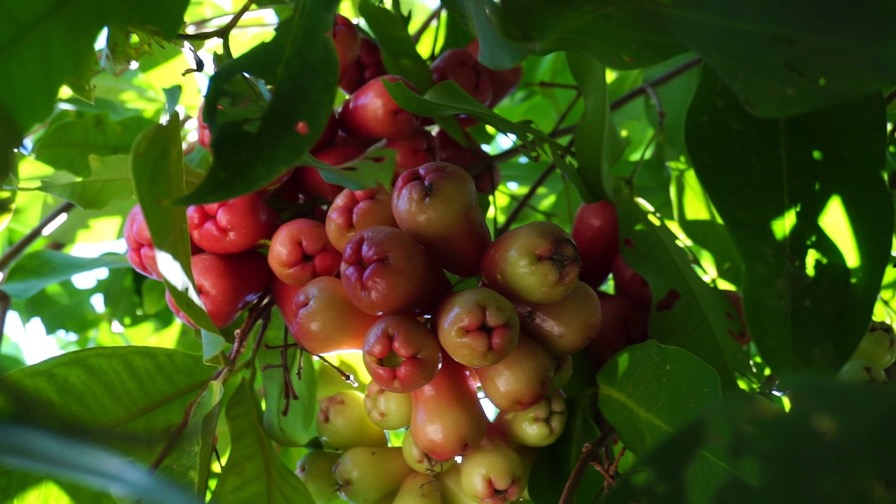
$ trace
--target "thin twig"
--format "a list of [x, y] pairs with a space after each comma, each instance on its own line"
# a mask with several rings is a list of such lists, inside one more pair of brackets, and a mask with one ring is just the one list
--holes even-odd
[[5, 273], [10, 266], [42, 235], [43, 231], [57, 219], [75, 208], [74, 203], [66, 201], [53, 210], [31, 230], [0, 257], [0, 272]]
[[586, 468], [590, 466], [593, 459], [600, 449], [615, 437], [616, 432], [612, 427], [604, 430], [594, 442], [583, 446], [582, 453], [571, 473], [569, 477], [559, 500], [557, 504], [570, 504], [573, 500], [576, 491]]
[[415, 46], [417, 45], [422, 36], [428, 28], [430, 24], [438, 18], [441, 14], [443, 7], [440, 5], [434, 9], [418, 29], [412, 36], [412, 40]]
[[510, 214], [495, 234], [496, 238], [507, 232], [525, 208], [528, 206], [529, 202], [534, 196], [537, 191], [557, 168], [556, 163], [552, 163], [543, 171], [513, 209]]
[[[641, 96], [649, 93], [648, 89], [652, 90], [666, 83], [702, 63], [703, 59], [698, 57], [687, 61], [663, 74], [629, 91], [612, 102], [609, 106], [610, 112], [615, 111]], [[510, 159], [519, 155], [518, 149], [512, 148], [492, 156], [493, 160], [497, 163]], [[568, 136], [574, 133], [575, 129], [575, 125], [558, 129], [550, 136], [555, 139]]]
[[253, 4], [255, 0], [247, 0], [244, 4], [230, 19], [226, 24], [219, 28], [205, 32], [191, 33], [181, 33], [177, 35], [182, 40], [206, 40], [214, 38], [226, 38], [239, 22], [242, 17], [247, 13]]

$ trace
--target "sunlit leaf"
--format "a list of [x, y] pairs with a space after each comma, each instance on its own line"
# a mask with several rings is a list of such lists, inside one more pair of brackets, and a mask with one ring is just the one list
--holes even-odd
[[232, 444], [231, 453], [212, 497], [213, 501], [224, 504], [254, 502], [293, 504], [313, 504], [313, 499], [304, 484], [292, 470], [284, 465], [276, 456], [262, 424], [262, 414], [258, 405], [258, 399], [248, 383], [243, 381], [233, 394], [226, 408], [225, 413], [231, 436]]
[[125, 257], [119, 254], [107, 254], [92, 258], [77, 257], [61, 252], [50, 250], [38, 250], [27, 254], [17, 261], [9, 273], [3, 288], [11, 297], [18, 299], [25, 299], [35, 294], [49, 285], [69, 279], [72, 275], [100, 268], [126, 268], [130, 267]]
[[713, 73], [706, 71], [688, 116], [688, 145], [697, 175], [724, 221], [744, 263], [743, 293], [748, 324], [762, 356], [776, 372], [809, 367], [836, 370], [848, 359], [867, 326], [889, 256], [893, 229], [892, 202], [883, 178], [885, 138], [883, 108], [880, 96], [870, 96], [818, 112], [783, 120], [760, 119], [749, 114], [730, 90]]
[[[331, 113], [337, 85], [337, 60], [330, 32], [337, 2], [333, 0], [298, 0], [293, 15], [279, 23], [274, 38], [218, 68], [210, 82], [203, 112], [212, 134], [213, 161], [208, 174], [201, 184], [183, 200], [192, 203], [222, 201], [264, 186], [298, 161], [320, 136]], [[250, 87], [260, 93], [268, 93], [267, 86], [273, 87], [269, 99], [249, 101], [246, 93], [236, 102], [228, 95], [230, 87], [244, 83], [247, 78], [255, 79]], [[231, 120], [222, 120], [229, 113]]]
[[367, 23], [374, 35], [381, 50], [384, 65], [390, 74], [399, 75], [407, 79], [421, 92], [428, 90], [433, 84], [432, 74], [427, 64], [417, 51], [413, 40], [408, 32], [405, 19], [396, 13], [385, 8], [374, 4], [372, 0], [361, 0], [358, 4], [358, 11]]
[[133, 142], [142, 131], [154, 123], [150, 120], [140, 116], [126, 118], [116, 121], [111, 120], [108, 115], [99, 113], [56, 123], [35, 143], [34, 154], [38, 160], [59, 169], [67, 171], [81, 177], [90, 177], [97, 167], [90, 162], [90, 156], [109, 156], [129, 153]]
[[113, 201], [134, 200], [134, 187], [130, 171], [130, 164], [128, 156], [116, 156], [102, 157], [91, 155], [89, 159], [90, 165], [90, 172], [85, 178], [77, 180], [58, 180], [50, 179], [42, 182], [38, 189], [72, 202], [84, 209], [102, 209]]

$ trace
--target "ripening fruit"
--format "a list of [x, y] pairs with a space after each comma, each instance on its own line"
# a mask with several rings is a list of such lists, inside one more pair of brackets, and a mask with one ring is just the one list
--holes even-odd
[[412, 431], [408, 428], [402, 442], [402, 451], [405, 461], [414, 471], [427, 474], [437, 474], [442, 472], [455, 465], [456, 461], [453, 457], [443, 461], [435, 460], [419, 448], [416, 444], [412, 435]]
[[512, 303], [500, 294], [490, 288], [480, 287], [456, 292], [444, 298], [434, 319], [439, 341], [443, 349], [456, 361], [466, 366], [476, 368], [498, 363], [513, 351], [519, 338], [520, 322]]
[[325, 223], [326, 234], [333, 247], [341, 253], [344, 249], [347, 242], [358, 232], [367, 228], [380, 225], [385, 226], [397, 227], [391, 208], [391, 193], [381, 185], [377, 187], [359, 190], [344, 189], [333, 201], [328, 210]]
[[369, 419], [364, 403], [364, 394], [354, 390], [342, 390], [330, 396], [318, 400], [319, 409], [316, 418], [317, 431], [322, 441], [326, 447], [337, 450], [342, 450], [357, 446], [386, 446], [387, 440], [384, 431]]
[[578, 280], [581, 262], [576, 246], [567, 232], [555, 224], [545, 221], [536, 221], [514, 228], [492, 242], [483, 254], [481, 262], [481, 273], [488, 286], [516, 301], [546, 304], [560, 301], [574, 289]]
[[888, 324], [880, 322], [872, 322], [860, 341], [858, 346], [852, 355], [850, 360], [864, 360], [872, 367], [883, 370], [891, 366], [896, 360], [896, 336], [892, 327]]
[[351, 448], [345, 451], [333, 467], [333, 475], [338, 484], [338, 492], [341, 497], [355, 504], [373, 504], [390, 494], [397, 491], [406, 477], [414, 471], [405, 462], [400, 447], [359, 447]]
[[458, 48], [452, 48], [443, 51], [431, 66], [433, 81], [437, 83], [447, 80], [453, 81], [479, 102], [488, 104], [492, 97], [492, 83], [486, 68], [480, 63], [474, 55], [464, 49]]
[[416, 318], [409, 315], [386, 315], [379, 318], [368, 330], [363, 346], [364, 363], [373, 380], [383, 388], [392, 392], [407, 393], [428, 383], [435, 375], [441, 363], [441, 349], [436, 335], [425, 325]]
[[836, 378], [841, 381], [854, 383], [875, 382], [883, 382], [887, 381], [886, 373], [881, 369], [870, 365], [867, 361], [855, 359], [851, 359], [838, 371]]
[[503, 359], [495, 364], [473, 370], [486, 396], [500, 411], [520, 411], [541, 400], [550, 388], [556, 363], [555, 359], [546, 349], [523, 333], [520, 337], [513, 351]]
[[407, 427], [410, 423], [411, 411], [411, 399], [408, 393], [391, 392], [382, 388], [374, 380], [367, 384], [364, 401], [365, 408], [371, 421], [379, 427], [385, 430], [394, 430]]
[[422, 387], [411, 392], [412, 404], [412, 413], [410, 432], [417, 447], [435, 460], [444, 461], [462, 455], [478, 445], [484, 436], [488, 425], [488, 420], [479, 401], [475, 388], [471, 384], [462, 365], [447, 356], [443, 356], [442, 366], [432, 381]]
[[595, 337], [601, 326], [602, 316], [600, 301], [596, 291], [580, 280], [569, 295], [554, 303], [546, 304], [515, 302], [516, 311], [519, 315], [521, 330], [543, 345], [548, 351], [557, 356], [571, 355], [586, 347], [590, 341]]
[[397, 82], [403, 82], [410, 86], [406, 79], [392, 75], [386, 75], [372, 79], [353, 92], [350, 97], [345, 100], [337, 113], [340, 129], [352, 136], [376, 139], [389, 139], [406, 137], [412, 134], [419, 127], [420, 117], [401, 108], [393, 99], [382, 81]]
[[368, 330], [375, 321], [375, 317], [358, 309], [345, 294], [340, 280], [331, 276], [322, 276], [312, 280], [298, 291], [292, 309], [295, 317], [285, 319], [288, 327], [297, 343], [309, 352], [319, 355], [344, 350], [360, 350]]
[[581, 279], [589, 285], [598, 289], [611, 272], [615, 258], [619, 255], [619, 239], [618, 216], [614, 205], [608, 201], [598, 201], [593, 203], [583, 203], [577, 211], [574, 220], [571, 235], [579, 250], [582, 261]]
[[282, 224], [273, 234], [267, 255], [268, 263], [274, 274], [282, 281], [293, 286], [303, 286], [317, 276], [334, 276], [338, 274], [341, 261], [341, 254], [330, 243], [327, 237], [324, 224], [314, 220], [305, 218], [298, 218]]
[[338, 500], [337, 483], [332, 473], [332, 469], [342, 453], [319, 450], [312, 450], [305, 454], [297, 463], [296, 473], [305, 484], [316, 503], [325, 503]]
[[396, 496], [392, 504], [442, 504], [441, 483], [436, 479], [434, 475], [421, 473], [415, 471], [408, 475], [402, 483]]
[[124, 223], [123, 234], [127, 247], [126, 257], [133, 268], [147, 277], [160, 280], [162, 276], [156, 262], [155, 249], [140, 205], [135, 205], [129, 213]]
[[190, 236], [193, 242], [204, 251], [221, 254], [234, 254], [254, 248], [263, 240], [270, 238], [279, 224], [279, 217], [257, 193], [249, 193], [242, 196], [221, 202], [188, 206], [187, 211], [187, 222]]
[[522, 497], [527, 485], [528, 471], [522, 457], [493, 429], [478, 446], [465, 455], [459, 466], [461, 487], [465, 493], [480, 502], [497, 504], [516, 500]]
[[553, 443], [559, 438], [563, 431], [567, 420], [567, 407], [562, 392], [558, 390], [552, 390], [541, 400], [520, 411], [500, 411], [494, 423], [510, 441], [521, 445], [533, 447], [543, 447]]

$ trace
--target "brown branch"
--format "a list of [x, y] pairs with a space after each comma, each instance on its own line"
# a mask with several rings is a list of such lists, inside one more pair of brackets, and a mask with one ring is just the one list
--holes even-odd
[[601, 432], [598, 438], [592, 443], [584, 444], [581, 455], [573, 469], [569, 477], [559, 500], [557, 504], [571, 504], [574, 499], [574, 495], [579, 485], [584, 474], [585, 469], [590, 466], [592, 461], [600, 449], [611, 441], [616, 435], [615, 429], [609, 428]]
[[[657, 87], [661, 86], [702, 63], [703, 59], [698, 57], [687, 61], [663, 74], [629, 91], [612, 102], [608, 107], [611, 112], [616, 111], [642, 95], [648, 94]], [[491, 157], [497, 164], [520, 154], [516, 148], [512, 148]], [[573, 134], [575, 129], [575, 125], [567, 127], [556, 129], [551, 136], [553, 138], [561, 138]]]
[[[74, 203], [66, 201], [53, 210], [31, 230], [0, 257], [0, 272], [5, 273], [8, 269], [36, 240], [40, 238], [44, 230], [58, 218], [67, 213], [75, 208]], [[3, 279], [0, 279], [1, 284]]]
[[436, 20], [441, 14], [443, 7], [439, 4], [429, 15], [418, 29], [412, 36], [412, 40], [415, 46], [417, 45], [425, 32], [428, 28], [430, 24]]
[[226, 39], [230, 32], [234, 29], [241, 19], [249, 10], [253, 4], [255, 0], [247, 0], [244, 4], [230, 19], [226, 24], [219, 28], [205, 32], [191, 33], [182, 33], [178, 34], [178, 38], [182, 40], [206, 40], [214, 38], [219, 38]]
[[5, 324], [7, 315], [9, 310], [11, 306], [12, 301], [9, 295], [4, 291], [0, 289], [0, 347], [2, 347], [3, 339], [5, 332]]

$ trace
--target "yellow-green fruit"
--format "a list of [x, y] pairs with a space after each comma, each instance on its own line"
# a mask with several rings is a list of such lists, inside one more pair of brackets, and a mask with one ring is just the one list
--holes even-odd
[[354, 390], [344, 390], [320, 400], [318, 414], [316, 418], [317, 431], [325, 447], [338, 450], [346, 449], [357, 446], [387, 446], [387, 439], [384, 431], [370, 420], [364, 405], [364, 396], [361, 392]]
[[867, 362], [871, 367], [882, 370], [891, 366], [896, 360], [896, 336], [892, 327], [886, 323], [872, 322], [850, 359], [851, 360], [862, 360]]
[[404, 480], [394, 500], [393, 504], [441, 504], [442, 498], [441, 482], [438, 481], [434, 475], [429, 475], [421, 473], [415, 471], [407, 476]]
[[886, 381], [886, 375], [883, 370], [875, 367], [863, 360], [854, 359], [847, 362], [839, 371], [836, 376], [838, 380], [846, 382], [859, 383], [873, 381], [878, 382], [882, 382]]
[[317, 450], [309, 452], [298, 461], [296, 471], [297, 475], [305, 484], [316, 503], [339, 503], [344, 502], [337, 493], [337, 483], [332, 473], [332, 469], [342, 453]]
[[373, 380], [367, 386], [364, 402], [367, 413], [373, 423], [385, 430], [395, 430], [409, 426], [411, 415], [411, 399], [409, 393], [398, 393], [385, 390]]
[[544, 447], [556, 441], [563, 432], [567, 417], [567, 410], [565, 400], [560, 390], [553, 390], [540, 401], [535, 403], [523, 410], [515, 412], [500, 411], [494, 423], [512, 442], [526, 446], [535, 447]]
[[[369, 382], [370, 378], [363, 363], [361, 351], [346, 351], [327, 355], [327, 359], [333, 366], [320, 361], [316, 362], [316, 395], [318, 399], [330, 396], [342, 390], [357, 390], [364, 393], [365, 384]], [[345, 376], [332, 367], [337, 367], [353, 381], [347, 381]]]
[[409, 429], [405, 434], [401, 447], [404, 458], [407, 464], [416, 472], [427, 474], [437, 474], [457, 464], [454, 459], [449, 459], [445, 461], [438, 461], [430, 457], [416, 445]]
[[339, 495], [343, 498], [355, 504], [369, 504], [376, 503], [388, 495], [397, 492], [405, 478], [414, 471], [405, 462], [400, 447], [374, 447], [358, 446], [346, 450], [333, 467], [333, 475], [337, 482]]

